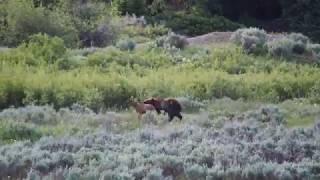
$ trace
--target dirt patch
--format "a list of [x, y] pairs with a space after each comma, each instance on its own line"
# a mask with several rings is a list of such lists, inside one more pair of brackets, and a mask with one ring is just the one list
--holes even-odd
[[5, 47], [1, 47], [0, 45], [0, 52], [3, 52], [8, 51], [12, 48]]
[[226, 43], [230, 41], [230, 38], [233, 32], [213, 32], [211, 33], [194, 37], [188, 38], [187, 39], [188, 43], [191, 45], [211, 44], [214, 43]]
[[[187, 39], [188, 44], [193, 45], [203, 45], [210, 44], [225, 43], [229, 43], [230, 41], [231, 36], [233, 32], [213, 32], [207, 34], [194, 37], [188, 38]], [[271, 41], [282, 38], [287, 34], [281, 33], [275, 33], [271, 34], [268, 34], [268, 41]]]
[[274, 33], [272, 34], [268, 34], [268, 41], [271, 41], [280, 39], [285, 37], [286, 36], [288, 35], [285, 33]]

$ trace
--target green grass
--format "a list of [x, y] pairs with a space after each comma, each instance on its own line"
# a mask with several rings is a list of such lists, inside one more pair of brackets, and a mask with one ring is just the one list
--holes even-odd
[[84, 130], [86, 130], [92, 133], [96, 131], [99, 128], [97, 127], [91, 126], [87, 123], [81, 122], [73, 123], [67, 122], [69, 123], [63, 122], [59, 122], [58, 124], [54, 125], [48, 125], [38, 126], [39, 130], [43, 134], [47, 136], [51, 136], [58, 137], [77, 135], [76, 134], [83, 131]]
[[[291, 101], [286, 101], [281, 103], [273, 104], [279, 107], [282, 112], [287, 123], [287, 127], [307, 127], [313, 125], [320, 117], [320, 107], [317, 105], [311, 104], [305, 99], [298, 99]], [[206, 109], [210, 114], [211, 118], [216, 118], [220, 116], [222, 117], [226, 116], [229, 117], [233, 115], [238, 115], [249, 111], [258, 109], [263, 106], [270, 105], [262, 102], [246, 101], [234, 101], [230, 99], [218, 99], [209, 103]]]
[[316, 121], [316, 116], [309, 116], [305, 117], [289, 117], [287, 121], [288, 127], [307, 127], [313, 125]]
[[[211, 101], [207, 101], [200, 111], [196, 112], [182, 112], [183, 116], [183, 121], [176, 119], [170, 123], [168, 123], [167, 115], [159, 115], [154, 112], [143, 115], [143, 119], [139, 120], [136, 112], [131, 108], [110, 114], [101, 114], [101, 117], [116, 118], [110, 121], [105, 119], [96, 119], [91, 116], [82, 116], [82, 118], [69, 120], [68, 118], [59, 119], [56, 123], [40, 124], [15, 122], [11, 120], [0, 120], [0, 143], [8, 144], [23, 140], [28, 140], [35, 141], [44, 136], [62, 137], [69, 136], [73, 136], [85, 133], [87, 134], [102, 131], [110, 131], [118, 133], [124, 133], [136, 130], [142, 128], [146, 125], [155, 125], [165, 131], [166, 128], [170, 127], [174, 127], [178, 128], [185, 123], [194, 123], [201, 124], [203, 120], [206, 123], [212, 123], [220, 117], [230, 117], [243, 114], [249, 111], [253, 111], [270, 104], [261, 102], [238, 100], [232, 100], [228, 98], [221, 99], [216, 99]], [[320, 109], [318, 105], [311, 104], [305, 99], [298, 99], [291, 101], [287, 101], [273, 105], [277, 106], [283, 114], [284, 118], [287, 123], [287, 127], [291, 128], [312, 126], [320, 117]]]
[[320, 109], [319, 105], [315, 104], [311, 104], [307, 102], [304, 100], [298, 100], [294, 101], [288, 101], [281, 104], [280, 107], [284, 109], [285, 111], [285, 115], [287, 118], [287, 122], [289, 127], [302, 127], [309, 126], [313, 124], [318, 120], [319, 120], [320, 114]]
[[18, 141], [29, 140], [33, 142], [39, 140], [43, 135], [41, 131], [35, 126], [27, 123], [19, 123], [7, 121], [0, 120], [0, 144], [5, 143], [14, 143]]

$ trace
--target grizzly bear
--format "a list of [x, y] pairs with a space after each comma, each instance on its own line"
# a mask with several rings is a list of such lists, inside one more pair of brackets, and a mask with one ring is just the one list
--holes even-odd
[[156, 111], [157, 111], [159, 115], [161, 112], [161, 110], [164, 110], [167, 114], [168, 112], [169, 119], [169, 123], [175, 116], [177, 117], [181, 120], [182, 120], [182, 116], [181, 114], [182, 108], [179, 102], [175, 99], [169, 98], [170, 99], [156, 98], [152, 98], [144, 101], [145, 104], [150, 104], [154, 106]]

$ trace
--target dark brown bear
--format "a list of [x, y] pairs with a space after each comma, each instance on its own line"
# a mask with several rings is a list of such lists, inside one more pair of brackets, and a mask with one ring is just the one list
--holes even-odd
[[169, 122], [172, 121], [172, 120], [175, 116], [182, 120], [182, 116], [181, 114], [182, 108], [179, 102], [175, 99], [170, 99], [172, 98], [167, 99], [157, 98], [152, 98], [144, 101], [145, 104], [149, 104], [153, 105], [158, 113], [159, 115], [161, 112], [161, 110], [163, 110], [167, 113], [168, 113], [169, 118]]
[[158, 114], [162, 113], [161, 112], [161, 110], [163, 110], [161, 106], [161, 102], [165, 100], [162, 98], [151, 98], [146, 100], [145, 99], [144, 103], [147, 104], [153, 105]]

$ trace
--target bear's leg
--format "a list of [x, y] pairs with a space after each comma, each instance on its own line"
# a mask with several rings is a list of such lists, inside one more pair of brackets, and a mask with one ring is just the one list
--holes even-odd
[[156, 109], [157, 113], [160, 114], [161, 114], [161, 110], [157, 108]]
[[172, 114], [168, 114], [169, 118], [169, 122], [171, 122], [174, 117], [174, 115]]
[[166, 113], [170, 113], [166, 111], [168, 110], [164, 110], [163, 113], [164, 116]]
[[182, 116], [181, 113], [179, 113], [176, 115], [180, 120], [181, 121], [182, 120]]

